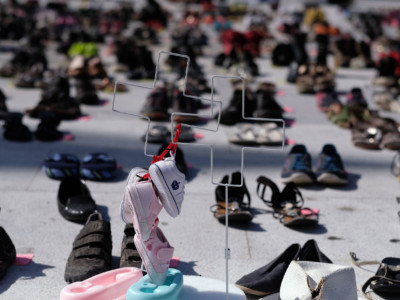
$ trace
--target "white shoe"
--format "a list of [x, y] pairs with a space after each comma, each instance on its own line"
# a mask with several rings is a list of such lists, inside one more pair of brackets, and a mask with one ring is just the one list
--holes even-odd
[[129, 175], [123, 199], [121, 203], [121, 214], [122, 220], [126, 223], [133, 223], [136, 233], [142, 237], [140, 238], [144, 241], [148, 240], [152, 229], [158, 225], [157, 217], [162, 208], [162, 206], [158, 199], [150, 179], [143, 180], [142, 177], [149, 172], [148, 171], [140, 168], [133, 168]]
[[185, 175], [178, 170], [176, 166], [175, 159], [172, 157], [168, 157], [163, 160], [157, 162], [151, 165], [149, 168], [150, 175], [153, 182], [159, 198], [168, 214], [173, 217], [179, 216], [181, 210], [181, 206], [184, 199]]

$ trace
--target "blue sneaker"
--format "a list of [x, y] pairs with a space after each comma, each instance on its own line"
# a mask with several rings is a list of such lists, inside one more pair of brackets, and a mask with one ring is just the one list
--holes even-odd
[[311, 157], [304, 145], [298, 144], [293, 147], [287, 156], [284, 165], [281, 175], [281, 181], [286, 184], [293, 181], [296, 185], [309, 184], [313, 183], [313, 176], [311, 164]]
[[326, 184], [331, 185], [344, 185], [348, 183], [348, 175], [344, 169], [343, 163], [340, 156], [337, 151], [334, 145], [330, 144], [323, 145], [323, 147], [321, 152], [318, 157], [317, 162], [315, 173], [316, 173], [316, 179], [318, 183]]

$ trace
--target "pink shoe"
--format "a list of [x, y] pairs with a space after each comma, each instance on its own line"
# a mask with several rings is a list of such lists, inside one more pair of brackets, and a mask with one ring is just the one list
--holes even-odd
[[159, 197], [165, 209], [170, 216], [175, 217], [179, 215], [181, 210], [181, 206], [184, 199], [185, 175], [178, 170], [176, 166], [175, 159], [172, 157], [168, 157], [163, 160], [157, 162], [153, 164], [149, 167], [149, 172], [152, 180], [157, 191]]
[[96, 300], [125, 299], [126, 292], [129, 288], [132, 285], [139, 281], [143, 276], [143, 275], [140, 269], [131, 267], [126, 267], [105, 272], [89, 278], [83, 281], [75, 282], [63, 288], [60, 294], [60, 300]]
[[143, 241], [138, 235], [135, 235], [134, 242], [139, 253], [145, 266], [147, 272], [150, 278], [154, 284], [158, 285], [162, 285], [165, 281], [167, 277], [167, 271], [169, 267], [173, 254], [174, 248], [170, 246], [164, 235], [159, 227], [155, 227], [151, 232], [150, 237], [147, 241]]
[[123, 199], [121, 203], [121, 214], [122, 220], [126, 223], [133, 223], [136, 233], [140, 235], [142, 240], [146, 241], [149, 239], [152, 228], [157, 226], [157, 217], [162, 208], [162, 206], [157, 197], [151, 181], [149, 178], [141, 181], [143, 176], [148, 173], [145, 169], [135, 168], [130, 171]]

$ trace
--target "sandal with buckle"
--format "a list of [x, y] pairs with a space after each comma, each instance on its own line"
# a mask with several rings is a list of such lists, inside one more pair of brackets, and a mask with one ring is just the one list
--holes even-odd
[[[253, 219], [253, 215], [250, 210], [251, 199], [243, 177], [243, 185], [236, 187], [228, 187], [228, 207], [226, 209], [225, 194], [225, 186], [222, 185], [217, 187], [215, 191], [216, 199], [217, 204], [211, 207], [216, 208], [213, 212], [215, 217], [222, 223], [225, 223], [226, 215], [226, 210], [228, 209], [228, 218], [229, 222], [248, 222]], [[230, 184], [237, 185], [241, 185], [241, 176], [242, 176], [240, 172], [233, 172], [232, 175]], [[225, 175], [220, 183], [224, 184], [228, 184], [229, 180], [229, 176]], [[247, 202], [244, 201], [245, 194], [247, 198]]]
[[[293, 226], [314, 225], [318, 224], [318, 218], [319, 210], [307, 208], [303, 208], [304, 200], [300, 191], [293, 182], [289, 182], [281, 192], [275, 183], [271, 180], [261, 175], [257, 180], [258, 184], [257, 189], [257, 194], [263, 202], [274, 210], [273, 217], [278, 219], [286, 226]], [[266, 199], [267, 186], [271, 189], [271, 194], [270, 199]]]

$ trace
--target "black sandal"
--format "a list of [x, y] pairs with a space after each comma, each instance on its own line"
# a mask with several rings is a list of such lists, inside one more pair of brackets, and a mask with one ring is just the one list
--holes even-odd
[[96, 275], [107, 271], [111, 269], [111, 258], [112, 242], [110, 224], [108, 221], [104, 220], [101, 214], [97, 211], [89, 216], [85, 225], [75, 239], [73, 243], [73, 248], [68, 259], [64, 275], [65, 280], [70, 283], [78, 281], [82, 281]]
[[[243, 179], [243, 185], [236, 187], [228, 187], [228, 218], [229, 222], [248, 222], [253, 219], [253, 215], [250, 210], [251, 199], [250, 194], [245, 184], [244, 177]], [[217, 205], [212, 206], [217, 208], [213, 211], [214, 215], [220, 222], [225, 223], [226, 215], [225, 190], [225, 186], [217, 186], [215, 193]], [[242, 176], [240, 172], [233, 172], [232, 175], [230, 184], [236, 185], [240, 185]], [[229, 179], [228, 175], [225, 175], [220, 183], [224, 184], [228, 184]], [[247, 202], [244, 201], [245, 194], [247, 198]]]
[[[275, 183], [271, 180], [261, 175], [257, 180], [258, 184], [257, 189], [257, 194], [263, 202], [274, 210], [273, 217], [278, 219], [286, 226], [293, 226], [314, 225], [318, 224], [318, 212], [315, 210], [307, 208], [303, 208], [304, 200], [300, 191], [293, 182], [289, 182], [281, 192]], [[269, 200], [265, 198], [267, 187], [271, 189], [272, 193]]]
[[379, 294], [396, 295], [400, 295], [400, 258], [391, 257], [387, 257], [380, 261], [360, 261], [354, 252], [350, 252], [350, 257], [353, 264], [359, 267], [364, 265], [379, 264], [378, 270], [376, 271], [375, 275], [370, 278], [366, 281], [362, 287], [362, 291], [367, 298], [371, 299], [366, 293], [368, 287], [374, 292]]

